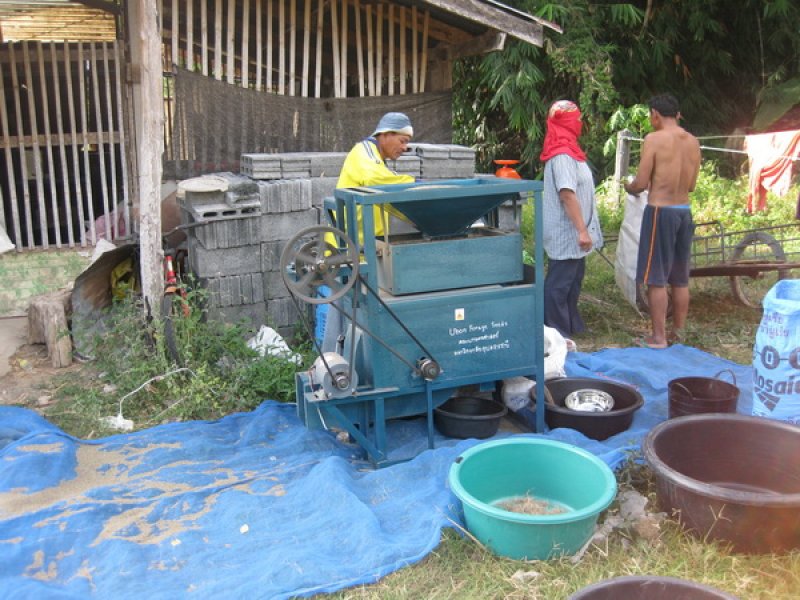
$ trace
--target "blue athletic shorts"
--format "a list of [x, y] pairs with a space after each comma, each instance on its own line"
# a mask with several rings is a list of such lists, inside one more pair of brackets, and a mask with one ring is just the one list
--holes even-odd
[[642, 221], [637, 266], [637, 282], [655, 286], [673, 285], [679, 287], [687, 287], [689, 280], [691, 246], [694, 233], [694, 225], [690, 208], [686, 205], [655, 207], [648, 205], [644, 211]]

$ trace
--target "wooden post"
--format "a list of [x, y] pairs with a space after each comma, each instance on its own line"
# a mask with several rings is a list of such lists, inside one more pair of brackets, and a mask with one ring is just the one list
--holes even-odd
[[374, 57], [375, 67], [375, 95], [379, 97], [382, 93], [383, 45], [383, 5], [379, 4], [376, 9], [376, 23], [375, 27], [376, 35], [376, 56]]
[[229, 0], [226, 24], [226, 51], [227, 55], [226, 68], [226, 82], [232, 85], [235, 81], [235, 36], [237, 20], [236, 17], [236, 2]]
[[406, 89], [407, 68], [406, 63], [406, 9], [401, 7], [400, 9], [399, 42], [399, 57], [400, 61], [399, 74], [400, 78], [399, 85], [399, 91], [400, 95], [406, 95]]
[[255, 28], [256, 32], [256, 76], [255, 87], [256, 91], [261, 91], [262, 87], [262, 56], [263, 52], [262, 31], [262, 0], [256, 0], [255, 9], [255, 18], [256, 24]]
[[220, 80], [222, 79], [222, 32], [223, 28], [222, 15], [222, 0], [216, 0], [215, 5], [215, 15], [214, 26], [215, 30], [214, 41], [215, 45], [214, 50], [214, 75], [215, 79]]
[[324, 0], [319, 0], [317, 14], [316, 46], [315, 48], [316, 56], [315, 65], [316, 63], [315, 80], [315, 97], [317, 98], [321, 97], [321, 84], [322, 62], [322, 52], [324, 36]]
[[430, 12], [426, 10], [424, 17], [423, 33], [422, 38], [421, 65], [420, 69], [419, 92], [425, 93], [427, 74], [428, 48], [429, 23], [430, 19]]
[[[355, 23], [356, 49], [356, 58], [358, 77], [358, 88], [359, 96], [362, 97], [365, 95], [365, 80], [363, 60], [363, 50], [361, 24], [361, 14], [360, 7], [357, 0], [354, 7]], [[368, 53], [367, 60], [369, 66], [370, 57]], [[368, 45], [370, 42], [368, 36]]]
[[304, 4], [304, 19], [303, 42], [303, 55], [302, 72], [301, 97], [308, 97], [309, 85], [310, 57], [311, 12], [311, 0], [306, 0]]
[[161, 232], [160, 192], [162, 173], [161, 157], [164, 146], [161, 49], [161, 33], [158, 24], [156, 0], [132, 0], [129, 4], [130, 16], [131, 62], [139, 65], [142, 76], [140, 84], [134, 84], [134, 107], [136, 118], [135, 144], [139, 167], [139, 230], [142, 291], [151, 314], [157, 315], [164, 286], [162, 269], [163, 255]]
[[249, 86], [249, 67], [250, 63], [249, 56], [249, 47], [250, 15], [249, 0], [243, 0], [241, 28], [242, 35], [241, 50], [241, 65], [240, 69], [241, 77], [241, 87], [247, 89]]

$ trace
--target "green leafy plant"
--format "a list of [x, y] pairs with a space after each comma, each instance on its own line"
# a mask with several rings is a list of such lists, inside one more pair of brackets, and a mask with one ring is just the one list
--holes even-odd
[[[189, 316], [173, 315], [175, 334], [182, 365], [173, 364], [165, 347], [162, 322], [146, 318], [137, 299], [132, 295], [114, 303], [103, 318], [106, 324], [103, 334], [96, 336], [92, 343], [94, 377], [77, 386], [67, 381], [60, 392], [61, 400], [49, 415], [56, 424], [68, 424], [78, 413], [94, 415], [93, 433], [109, 433], [98, 420], [102, 416], [122, 414], [140, 428], [164, 422], [192, 419], [216, 419], [230, 413], [251, 410], [266, 399], [290, 402], [295, 401], [295, 372], [302, 367], [280, 357], [262, 356], [247, 346], [246, 340], [253, 332], [243, 324], [230, 325], [207, 318], [203, 308], [206, 299], [204, 290], [188, 291], [187, 299], [191, 309]], [[307, 365], [311, 359], [311, 347], [307, 341], [301, 341], [296, 349]]]

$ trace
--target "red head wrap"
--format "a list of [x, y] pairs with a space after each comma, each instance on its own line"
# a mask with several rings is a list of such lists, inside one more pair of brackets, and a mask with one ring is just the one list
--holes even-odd
[[542, 152], [540, 156], [540, 161], [546, 161], [558, 154], [567, 154], [577, 160], [582, 162], [586, 160], [585, 154], [581, 149], [577, 140], [581, 133], [582, 125], [580, 119], [581, 113], [576, 104], [567, 100], [561, 100], [554, 103], [549, 110], [546, 127], [547, 127]]

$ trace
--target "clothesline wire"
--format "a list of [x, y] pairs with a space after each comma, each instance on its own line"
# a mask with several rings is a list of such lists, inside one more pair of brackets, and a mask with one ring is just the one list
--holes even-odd
[[[701, 150], [706, 150], [726, 153], [730, 153], [747, 155], [747, 151], [733, 149], [713, 147], [711, 146], [700, 145]], [[621, 139], [631, 141], [643, 142], [643, 138], [628, 136], [622, 136]], [[800, 161], [800, 157], [783, 155], [785, 156], [775, 157], [790, 160], [794, 162]], [[724, 136], [715, 136], [719, 138]], [[705, 138], [697, 138], [701, 140]]]

